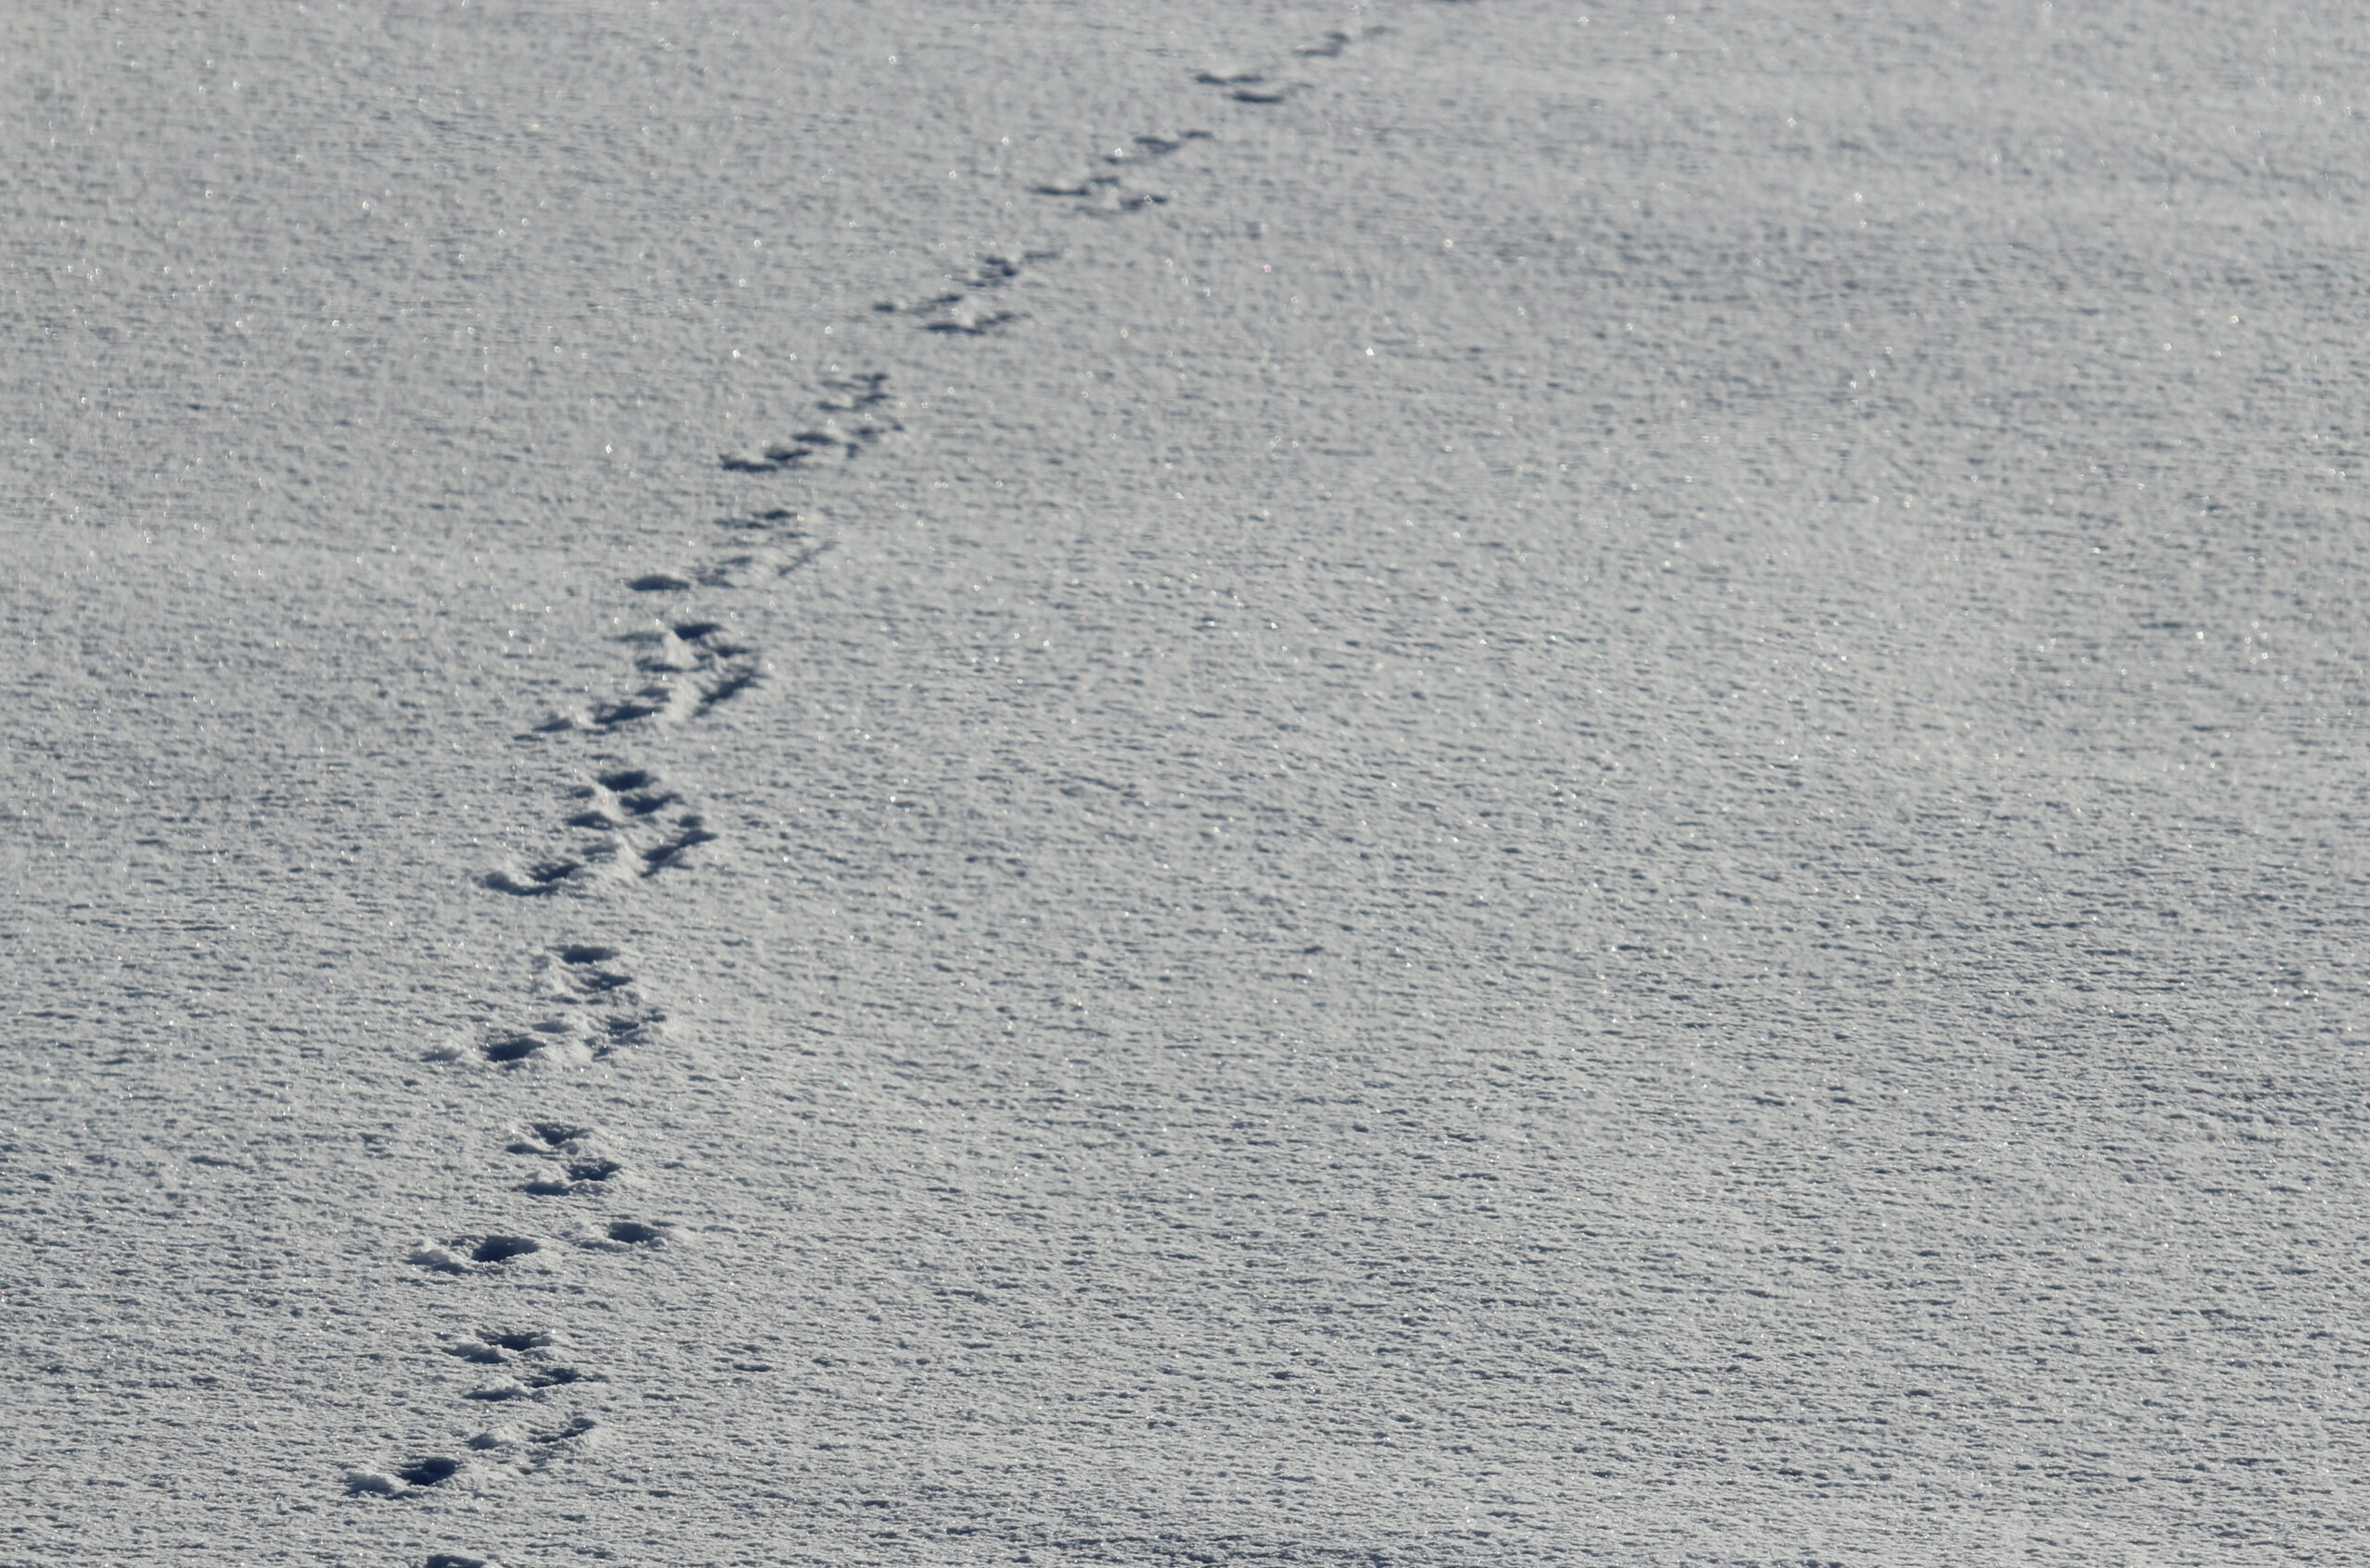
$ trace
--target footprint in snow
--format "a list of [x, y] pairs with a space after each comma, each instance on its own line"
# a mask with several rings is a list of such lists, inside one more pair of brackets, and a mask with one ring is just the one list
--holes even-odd
[[1341, 56], [1354, 44], [1386, 35], [1391, 31], [1388, 26], [1369, 25], [1353, 33], [1338, 30], [1328, 31], [1318, 44], [1301, 47], [1294, 52], [1301, 57], [1318, 58], [1333, 58]]
[[409, 1263], [435, 1273], [464, 1275], [497, 1270], [515, 1261], [543, 1251], [544, 1242], [530, 1237], [497, 1233], [457, 1237], [443, 1242], [427, 1242], [415, 1247], [408, 1256]]
[[[553, 714], [535, 727], [539, 733], [610, 732], [647, 720], [674, 724], [701, 716], [755, 687], [762, 678], [762, 660], [755, 650], [737, 641], [719, 622], [686, 620], [624, 634], [618, 640], [641, 650], [634, 666], [647, 679], [630, 694], [575, 710]], [[804, 559], [780, 570], [796, 570]]]
[[1246, 69], [1214, 68], [1198, 72], [1193, 79], [1197, 83], [1222, 89], [1226, 97], [1237, 102], [1256, 105], [1274, 105], [1308, 89], [1309, 83], [1293, 81], [1276, 81], [1258, 71]]
[[600, 1375], [558, 1360], [555, 1338], [545, 1330], [500, 1328], [481, 1331], [478, 1336], [455, 1340], [444, 1347], [446, 1353], [474, 1365], [502, 1369], [507, 1375], [469, 1391], [463, 1398], [479, 1402], [501, 1402], [538, 1397], [550, 1390], [605, 1381]]
[[349, 1493], [358, 1497], [399, 1498], [450, 1483], [464, 1470], [461, 1461], [432, 1455], [384, 1469], [357, 1469], [347, 1471], [344, 1479]]

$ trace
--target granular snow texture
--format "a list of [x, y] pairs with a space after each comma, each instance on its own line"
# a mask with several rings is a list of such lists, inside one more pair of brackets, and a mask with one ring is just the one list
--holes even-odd
[[142, 1565], [1636, 1565], [2216, 1568], [2362, 1562], [2370, 1519], [2365, 1355], [2365, 376], [2370, 35], [2347, 7], [2281, 3], [1266, 0], [31, 2], [0, 17], [6, 571], [6, 1313], [0, 1562]]

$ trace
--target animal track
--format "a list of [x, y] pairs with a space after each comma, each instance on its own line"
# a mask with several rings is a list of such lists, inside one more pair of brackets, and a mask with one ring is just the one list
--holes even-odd
[[462, 1396], [467, 1400], [482, 1402], [503, 1402], [529, 1397], [551, 1388], [568, 1387], [593, 1379], [575, 1368], [562, 1364], [530, 1369], [515, 1377], [478, 1388]]
[[539, 861], [517, 869], [497, 869], [481, 878], [483, 886], [516, 896], [531, 897], [553, 895], [586, 870], [584, 863], [562, 857]]
[[[652, 827], [668, 808], [681, 804], [681, 794], [651, 771], [638, 768], [619, 768], [602, 773], [593, 781], [572, 791], [574, 799], [590, 803], [568, 817], [570, 826], [612, 835], [622, 835]], [[695, 815], [678, 813], [672, 818], [678, 827], [694, 826], [701, 820]]]
[[719, 526], [742, 531], [764, 531], [770, 533], [779, 529], [784, 538], [805, 538], [805, 534], [791, 526], [800, 520], [800, 514], [786, 508], [771, 508], [738, 517], [718, 519]]
[[[678, 790], [650, 769], [612, 765], [572, 791], [565, 826], [580, 837], [565, 851], [497, 868], [480, 878], [485, 887], [518, 898], [550, 897], [607, 878], [647, 878], [686, 865], [692, 851], [718, 838]], [[548, 948], [535, 964], [531, 991], [550, 1014], [525, 1027], [494, 1032], [471, 1048], [442, 1047], [430, 1057], [513, 1067], [588, 1063], [657, 1037], [666, 1016], [648, 1003], [615, 946], [577, 940]], [[646, 722], [673, 724], [699, 717], [763, 682], [764, 658], [715, 621], [667, 618], [626, 636], [640, 683], [628, 694], [545, 718], [538, 733], [607, 733]], [[605, 1379], [563, 1360], [554, 1335], [540, 1328], [490, 1327], [443, 1346], [447, 1355], [496, 1375], [461, 1398], [563, 1417], [544, 1427], [498, 1426], [468, 1437], [469, 1463], [539, 1471], [606, 1435], [592, 1415], [568, 1412], [566, 1390]], [[902, 429], [886, 372], [843, 373], [834, 365], [801, 429], [754, 452], [718, 454], [724, 470], [755, 475], [818, 472], [865, 454]], [[805, 568], [835, 542], [810, 537], [793, 508], [772, 507], [717, 521], [734, 536], [727, 551], [702, 564], [648, 569], [623, 581], [632, 594], [660, 596], [777, 581]], [[432, 1274], [497, 1276], [557, 1246], [619, 1253], [665, 1249], [675, 1240], [672, 1226], [631, 1218], [552, 1227], [564, 1241], [501, 1232], [466, 1234], [414, 1247], [407, 1262]], [[1062, 252], [985, 255], [925, 298], [882, 300], [873, 307], [934, 335], [979, 337], [1004, 330], [1028, 317], [1002, 291]], [[506, 1150], [531, 1162], [518, 1185], [533, 1198], [613, 1200], [633, 1187], [633, 1173], [597, 1142], [592, 1126], [536, 1118], [515, 1124]], [[1213, 135], [1199, 129], [1140, 135], [1095, 155], [1077, 177], [1030, 187], [1084, 217], [1114, 218], [1169, 203], [1171, 196], [1138, 184], [1138, 170]], [[452, 1484], [465, 1474], [464, 1460], [430, 1454], [393, 1467], [348, 1472], [347, 1487], [354, 1495], [396, 1498]], [[1193, 80], [1245, 105], [1278, 105], [1311, 85], [1267, 70], [1212, 68]], [[1299, 59], [1331, 59], [1388, 28], [1332, 31], [1291, 52]], [[428, 1555], [423, 1568], [497, 1568], [490, 1560], [447, 1550]], [[771, 1371], [771, 1360], [733, 1363], [739, 1371]]]
[[968, 308], [967, 302], [946, 314], [925, 323], [923, 330], [930, 332], [976, 336], [985, 335], [1025, 318], [1021, 314], [1009, 311]]
[[648, 817], [681, 798], [652, 771], [637, 768], [619, 768], [602, 773], [592, 784], [574, 790], [575, 798], [597, 802], [593, 807], [568, 819], [573, 826], [605, 829], [629, 826], [633, 819]]
[[488, 1043], [483, 1053], [488, 1062], [505, 1066], [528, 1064], [579, 1065], [602, 1059], [621, 1049], [648, 1043], [657, 1034], [666, 1015], [653, 1010], [636, 1010], [631, 1013], [598, 1016], [589, 1019], [565, 1016], [543, 1021], [527, 1030], [498, 1037]]
[[412, 1251], [408, 1262], [433, 1272], [458, 1274], [480, 1272], [543, 1251], [543, 1243], [535, 1238], [504, 1234], [464, 1236], [443, 1243], [425, 1243]]
[[592, 1133], [591, 1128], [557, 1121], [539, 1120], [523, 1124], [515, 1128], [519, 1137], [505, 1147], [507, 1152], [548, 1156], [575, 1151]]
[[922, 314], [944, 308], [961, 302], [966, 296], [961, 292], [947, 292], [923, 299], [889, 299], [876, 302], [873, 307], [876, 312], [886, 314]]
[[691, 849], [700, 844], [714, 841], [718, 835], [705, 828], [698, 815], [686, 815], [679, 818], [677, 831], [661, 842], [642, 848], [640, 852], [642, 862], [641, 875], [646, 877], [657, 875], [660, 871], [683, 865], [682, 857]]
[[696, 568], [689, 573], [652, 572], [629, 579], [626, 585], [632, 591], [651, 593], [685, 591], [695, 587], [739, 589], [758, 582], [777, 580], [793, 574], [833, 547], [833, 541], [826, 541], [804, 549], [786, 551], [765, 547], [739, 552]]
[[890, 403], [892, 399], [887, 389], [889, 378], [884, 371], [827, 376], [821, 383], [831, 395], [818, 402], [817, 406], [827, 412], [857, 412]]
[[884, 313], [924, 314], [954, 305], [972, 293], [997, 289], [1021, 276], [1028, 268], [1062, 257], [1059, 250], [1030, 250], [1015, 256], [982, 255], [970, 274], [951, 278], [958, 286], [957, 290], [914, 301], [890, 300], [877, 303], [874, 310]]
[[475, 1338], [457, 1340], [445, 1347], [446, 1353], [472, 1364], [504, 1368], [511, 1375], [471, 1390], [462, 1398], [477, 1402], [503, 1402], [537, 1396], [553, 1389], [605, 1380], [597, 1375], [553, 1359], [555, 1344], [553, 1335], [541, 1330], [485, 1330]]
[[[717, 839], [700, 813], [668, 809], [681, 804], [681, 795], [647, 769], [618, 767], [571, 791], [580, 805], [566, 817], [567, 826], [597, 835], [576, 853], [551, 857], [526, 869], [502, 868], [480, 878], [484, 886], [518, 896], [540, 896], [587, 884], [598, 877], [647, 877], [685, 864], [687, 851]], [[754, 682], [755, 673], [719, 665], [704, 673], [717, 676], [694, 711], [704, 711], [742, 690], [741, 676]], [[561, 1034], [582, 1032], [563, 1022], [536, 1025], [536, 1032]], [[631, 1026], [609, 1019], [602, 1026], [610, 1037], [633, 1034]], [[592, 1055], [605, 1054], [609, 1043], [597, 1040]], [[696, 624], [686, 629], [708, 629]]]
[[[605, 1042], [574, 1017], [560, 1016], [543, 1020], [526, 1029], [502, 1032], [487, 1039], [479, 1052], [489, 1064], [507, 1067], [535, 1065], [581, 1065], [606, 1053]], [[459, 1056], [445, 1056], [445, 1060], [457, 1060]]]
[[827, 540], [794, 553], [776, 565], [774, 574], [777, 579], [789, 576], [811, 564], [814, 560], [835, 547], [836, 541]]
[[526, 1183], [523, 1189], [537, 1196], [568, 1196], [599, 1192], [624, 1175], [623, 1164], [588, 1150], [591, 1129], [555, 1122], [537, 1122], [519, 1129], [520, 1136], [506, 1146], [509, 1152], [531, 1155], [560, 1163], [546, 1166]]
[[1110, 153], [1103, 156], [1101, 161], [1108, 165], [1124, 166], [1170, 156], [1181, 150], [1191, 142], [1213, 139], [1213, 133], [1205, 130], [1189, 129], [1172, 137], [1140, 135], [1132, 138], [1130, 143], [1116, 148]]
[[458, 1340], [447, 1347], [448, 1353], [463, 1360], [480, 1364], [506, 1364], [511, 1357], [535, 1354], [549, 1349], [555, 1344], [554, 1336], [542, 1330], [488, 1329], [474, 1338]]
[[[1254, 105], [1275, 105], [1311, 89], [1310, 81], [1279, 79], [1264, 70], [1240, 67], [1219, 67], [1198, 71], [1191, 79], [1200, 85], [1220, 89], [1232, 101]], [[1317, 42], [1293, 49], [1294, 56], [1304, 59], [1336, 59], [1356, 44], [1388, 34], [1392, 30], [1383, 25], [1369, 25], [1353, 31], [1330, 29]]]
[[537, 962], [534, 989], [539, 996], [568, 1004], [608, 1003], [631, 1000], [634, 977], [613, 966], [621, 955], [616, 948], [595, 944], [567, 944], [550, 951]]
[[560, 1006], [582, 1009], [571, 1016], [582, 1027], [577, 1032], [590, 1039], [592, 1055], [597, 1059], [624, 1045], [649, 1043], [666, 1019], [664, 1014], [649, 1004], [628, 974], [616, 966], [617, 950], [594, 944], [572, 944], [552, 950], [538, 961], [532, 989], [539, 998]]
[[561, 1196], [582, 1195], [602, 1190], [602, 1186], [621, 1176], [623, 1168], [617, 1162], [595, 1159], [572, 1162], [555, 1171], [540, 1174], [524, 1184], [524, 1190], [536, 1196]]
[[1168, 202], [1168, 195], [1133, 188], [1110, 168], [1127, 168], [1177, 154], [1192, 142], [1213, 139], [1211, 131], [1192, 128], [1170, 136], [1141, 134], [1099, 156], [1097, 161], [1105, 168], [1085, 173], [1067, 182], [1048, 182], [1030, 187], [1034, 194], [1074, 200], [1082, 215], [1097, 217], [1116, 217]]
[[625, 635], [619, 640], [642, 650], [635, 661], [637, 669], [651, 678], [629, 696], [570, 712], [553, 714], [536, 727], [539, 732], [612, 731], [649, 718], [674, 723], [701, 716], [759, 682], [762, 662], [756, 651], [731, 640], [718, 622], [685, 621]]
[[1131, 189], [1115, 173], [1092, 173], [1068, 184], [1042, 183], [1031, 188], [1033, 193], [1044, 196], [1071, 199], [1078, 203], [1077, 211], [1089, 217], [1116, 217], [1168, 202], [1168, 195]]
[[[475, 1055], [487, 1063], [504, 1066], [582, 1064], [604, 1058], [620, 1049], [655, 1040], [666, 1020], [666, 1014], [647, 1003], [628, 974], [611, 966], [618, 955], [616, 949], [591, 944], [572, 944], [552, 950], [538, 960], [531, 989], [540, 1001], [565, 1009], [525, 1027], [496, 1031], [476, 1049]], [[427, 1053], [430, 1061], [468, 1060], [471, 1052], [450, 1044]]]
[[1020, 313], [992, 308], [972, 297], [1004, 286], [1035, 265], [1060, 258], [1060, 251], [1026, 251], [1016, 256], [983, 255], [971, 273], [953, 279], [958, 288], [919, 300], [882, 300], [874, 305], [876, 312], [922, 317], [924, 331], [980, 336], [1024, 318]]
[[891, 430], [901, 428], [892, 423], [867, 421], [843, 429], [832, 420], [820, 428], [799, 432], [787, 440], [767, 446], [757, 455], [720, 454], [721, 466], [729, 471], [757, 474], [780, 473], [797, 468], [820, 456], [835, 452], [844, 458], [854, 458]]
[[461, 1462], [442, 1456], [423, 1457], [388, 1471], [355, 1470], [347, 1472], [345, 1481], [349, 1492], [356, 1496], [401, 1497], [414, 1491], [440, 1486], [453, 1479], [463, 1468]]
[[1354, 44], [1388, 34], [1392, 30], [1383, 25], [1369, 25], [1353, 33], [1336, 30], [1328, 31], [1318, 44], [1299, 48], [1294, 52], [1298, 56], [1310, 58], [1337, 58]]
[[601, 1426], [593, 1418], [580, 1414], [549, 1427], [524, 1432], [514, 1426], [498, 1427], [479, 1432], [468, 1439], [468, 1446], [481, 1454], [503, 1460], [530, 1472], [541, 1470], [556, 1461], [597, 1442]]
[[828, 377], [823, 384], [830, 394], [813, 405], [826, 417], [820, 425], [766, 447], [758, 454], [720, 454], [721, 464], [728, 471], [769, 474], [798, 469], [836, 452], [842, 460], [854, 458], [903, 426], [885, 409], [892, 401], [886, 372]]
[[1204, 70], [1191, 79], [1201, 84], [1224, 89], [1226, 97], [1237, 102], [1258, 105], [1273, 105], [1308, 89], [1310, 83], [1294, 81], [1279, 81], [1260, 72], [1248, 70]]
[[986, 290], [1000, 287], [1021, 275], [1028, 268], [1061, 258], [1060, 250], [1028, 250], [1016, 256], [983, 255], [971, 275], [959, 280], [967, 287], [975, 290]]
[[514, 1431], [486, 1432], [470, 1440], [473, 1447], [500, 1451], [528, 1472], [539, 1471], [597, 1444], [603, 1433], [600, 1424], [589, 1416], [576, 1415], [556, 1425], [518, 1435]]
[[482, 1385], [461, 1396], [470, 1401], [498, 1403], [534, 1397], [547, 1390], [601, 1379], [573, 1367], [557, 1364], [526, 1370], [516, 1376]]

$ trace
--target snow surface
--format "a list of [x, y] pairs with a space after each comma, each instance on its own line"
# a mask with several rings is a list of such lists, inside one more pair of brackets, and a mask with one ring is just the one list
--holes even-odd
[[33, 2], [0, 16], [6, 497], [6, 1248], [0, 1562], [131, 1564], [2151, 1564], [2358, 1562], [2370, 1512], [2365, 1363], [2364, 255], [2370, 39], [2350, 7], [2276, 3], [1267, 0]]

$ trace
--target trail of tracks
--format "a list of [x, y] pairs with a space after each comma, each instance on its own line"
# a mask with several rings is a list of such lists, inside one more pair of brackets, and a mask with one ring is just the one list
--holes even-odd
[[[601, 1395], [609, 1370], [577, 1352], [559, 1325], [530, 1320], [514, 1288], [526, 1271], [669, 1247], [674, 1231], [665, 1220], [624, 1211], [638, 1184], [617, 1134], [552, 1114], [542, 1104], [556, 1073], [632, 1074], [638, 1056], [667, 1045], [667, 1014], [641, 985], [620, 948], [593, 930], [532, 956], [520, 1018], [429, 1054], [452, 1070], [511, 1075], [517, 1086], [504, 1148], [518, 1159], [519, 1188], [552, 1204], [552, 1222], [532, 1234], [490, 1229], [419, 1238], [406, 1261], [430, 1276], [478, 1289], [479, 1329], [442, 1349], [484, 1375], [455, 1415], [453, 1442], [347, 1472], [344, 1486], [355, 1498], [396, 1500], [460, 1483], [548, 1474], [606, 1437]], [[696, 724], [725, 704], [762, 694], [772, 676], [764, 650], [723, 622], [667, 615], [661, 611], [651, 628], [620, 638], [632, 658], [617, 695], [537, 720], [525, 740], [580, 748], [581, 780], [559, 806], [547, 852], [486, 871], [480, 886], [499, 897], [576, 902], [596, 927], [606, 899], [696, 873], [704, 859], [733, 849], [683, 789], [630, 753], [634, 741], [654, 728]], [[810, 422], [757, 449], [719, 454], [721, 468], [750, 481], [751, 505], [719, 523], [717, 545], [707, 558], [625, 579], [621, 591], [660, 604], [695, 588], [779, 591], [837, 541], [810, 533], [780, 488], [826, 489], [853, 464], [883, 461], [904, 429], [901, 399], [887, 372], [860, 369], [833, 374], [815, 389]], [[1191, 127], [1135, 131], [1066, 172], [1027, 187], [1054, 221], [1122, 221], [1172, 202], [1149, 178], [1163, 161], [1222, 147], [1230, 131]], [[1005, 304], [1014, 282], [1064, 264], [1066, 249], [1054, 245], [986, 255], [926, 295], [877, 301], [870, 319], [949, 342], [1043, 326], [1037, 315]], [[1267, 112], [1316, 89], [1301, 75], [1390, 34], [1372, 26], [1326, 33], [1263, 65], [1201, 71], [1183, 83], [1204, 104], [1233, 116]], [[430, 1555], [426, 1568], [492, 1568], [476, 1547]]]

